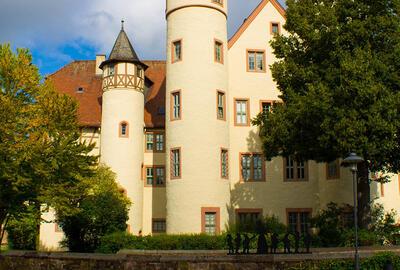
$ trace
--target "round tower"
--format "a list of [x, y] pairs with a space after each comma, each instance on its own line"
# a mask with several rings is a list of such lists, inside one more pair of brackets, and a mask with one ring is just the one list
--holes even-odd
[[143, 187], [141, 179], [141, 169], [143, 161], [144, 96], [144, 72], [147, 66], [140, 61], [131, 44], [122, 26], [122, 28], [118, 36], [108, 59], [101, 63], [100, 67], [103, 71], [103, 83], [101, 137], [100, 161], [110, 167], [117, 174], [117, 181], [132, 203], [129, 214], [128, 226], [131, 233], [137, 234], [142, 228], [143, 206]]
[[167, 20], [167, 60], [166, 101], [167, 183], [167, 233], [217, 233], [225, 228], [228, 218], [227, 208], [230, 203], [230, 191], [228, 162], [229, 150], [228, 105], [227, 32], [227, 0], [167, 0], [166, 16]]

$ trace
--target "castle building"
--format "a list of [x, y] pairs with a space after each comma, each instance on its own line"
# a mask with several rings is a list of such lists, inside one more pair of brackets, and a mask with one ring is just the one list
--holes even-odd
[[[348, 169], [341, 168], [339, 160], [324, 165], [313, 161], [299, 162], [290, 158], [277, 157], [268, 162], [264, 160], [257, 127], [252, 125], [251, 119], [261, 113], [272, 109], [275, 103], [280, 102], [278, 89], [272, 77], [270, 67], [276, 60], [269, 44], [276, 33], [284, 33], [285, 11], [276, 0], [262, 0], [231, 38], [227, 38], [228, 0], [167, 0], [166, 16], [167, 22], [167, 59], [160, 61], [140, 61], [124, 29], [120, 31], [109, 57], [98, 55], [93, 61], [74, 61], [48, 77], [59, 91], [75, 98], [79, 104], [79, 117], [83, 141], [96, 143], [94, 153], [117, 174], [118, 183], [133, 203], [129, 213], [128, 230], [134, 234], [168, 233], [172, 234], [191, 233], [219, 234], [231, 224], [273, 215], [294, 230], [305, 232], [310, 217], [331, 202], [352, 204], [351, 174]], [[384, 205], [386, 209], [400, 210], [400, 184], [397, 176], [393, 176], [392, 182], [383, 185], [372, 182], [371, 197]], [[63, 235], [55, 223], [42, 225], [41, 236], [43, 244], [55, 248]]]

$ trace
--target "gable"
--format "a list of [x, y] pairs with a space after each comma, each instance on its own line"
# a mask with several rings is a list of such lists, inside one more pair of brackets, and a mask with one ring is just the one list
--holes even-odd
[[277, 0], [262, 0], [260, 3], [253, 11], [245, 20], [234, 35], [231, 38], [228, 42], [228, 49], [230, 49], [242, 35], [249, 27], [261, 12], [266, 8], [267, 4], [268, 4], [272, 5], [277, 12], [282, 16], [282, 19], [285, 19], [285, 11], [283, 7], [281, 6]]

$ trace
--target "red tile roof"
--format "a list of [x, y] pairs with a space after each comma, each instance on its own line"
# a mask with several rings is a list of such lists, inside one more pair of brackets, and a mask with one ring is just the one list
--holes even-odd
[[[65, 66], [56, 72], [48, 76], [48, 80], [52, 81], [54, 85], [59, 92], [64, 93], [76, 99], [79, 105], [78, 112], [79, 123], [83, 126], [100, 127], [101, 123], [101, 109], [102, 101], [101, 76], [95, 76], [95, 60], [87, 61], [75, 61]], [[165, 61], [143, 61], [143, 63], [149, 66], [145, 73], [146, 77], [152, 84], [146, 96], [146, 100], [144, 116], [144, 120], [146, 127], [155, 128], [164, 128], [165, 124], [165, 70], [166, 68]], [[81, 86], [83, 89], [83, 94], [77, 91]]]

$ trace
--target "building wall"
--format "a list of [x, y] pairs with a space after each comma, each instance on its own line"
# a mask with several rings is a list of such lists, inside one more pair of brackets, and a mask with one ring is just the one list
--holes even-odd
[[[221, 220], [226, 220], [228, 214], [225, 206], [229, 203], [229, 181], [221, 178], [220, 173], [220, 155], [221, 147], [229, 149], [229, 136], [228, 121], [217, 120], [216, 105], [217, 89], [228, 93], [227, 65], [214, 62], [214, 43], [216, 39], [223, 43], [225, 62], [227, 58], [227, 30], [226, 15], [217, 10], [221, 7], [206, 0], [195, 1], [169, 0], [167, 4], [167, 37], [166, 126], [167, 156], [172, 148], [180, 147], [181, 151], [182, 176], [178, 179], [170, 179], [170, 158], [166, 158], [167, 184], [167, 233], [200, 233], [202, 228], [201, 217], [201, 207], [219, 207]], [[171, 91], [181, 90], [182, 106], [182, 120], [170, 121], [170, 102]], [[171, 52], [171, 42], [182, 39], [182, 61], [172, 63]], [[172, 7], [184, 7], [170, 13]], [[202, 7], [203, 3], [214, 8]], [[225, 6], [228, 0], [224, 0]]]
[[100, 128], [94, 127], [82, 127], [81, 130], [81, 142], [86, 142], [84, 143], [90, 144], [94, 143], [95, 145], [93, 149], [89, 154], [92, 155], [99, 156], [100, 154]]

